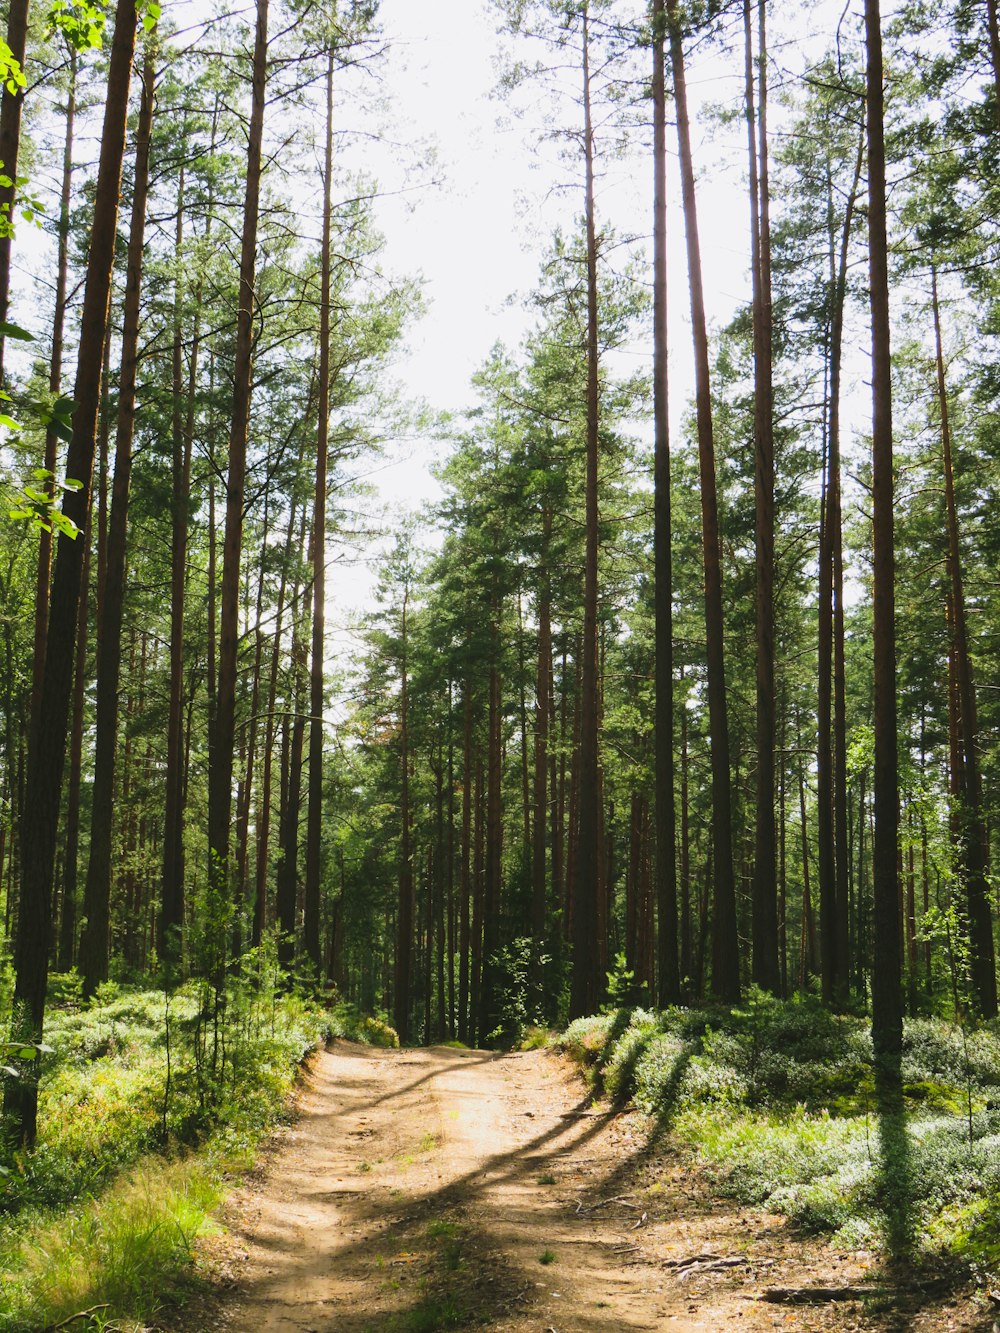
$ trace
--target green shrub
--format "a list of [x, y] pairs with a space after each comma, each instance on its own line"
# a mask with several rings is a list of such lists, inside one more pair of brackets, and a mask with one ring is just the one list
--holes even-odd
[[[217, 1197], [221, 1176], [250, 1166], [258, 1139], [286, 1113], [288, 1094], [303, 1057], [334, 1031], [376, 1045], [398, 1046], [397, 1036], [386, 1023], [343, 1008], [329, 1012], [304, 995], [283, 991], [265, 952], [251, 957], [218, 993], [201, 981], [188, 982], [171, 994], [107, 987], [91, 1005], [82, 1005], [71, 979], [61, 986], [69, 1004], [46, 1015], [46, 1041], [53, 1049], [40, 1063], [38, 1144], [32, 1153], [7, 1153], [0, 1178], [0, 1330], [40, 1329], [89, 1305], [109, 1304], [109, 1318], [147, 1323], [154, 1317], [157, 1297], [175, 1294], [191, 1276], [191, 1243]], [[143, 1158], [159, 1166], [136, 1169]]]
[[629, 1008], [577, 1020], [559, 1037], [561, 1048], [586, 1067], [619, 1104], [630, 1098], [647, 1114], [671, 1121], [680, 1137], [696, 1149], [721, 1191], [787, 1216], [805, 1230], [835, 1234], [847, 1245], [897, 1243], [900, 1215], [918, 1244], [965, 1245], [969, 1253], [1000, 1267], [1000, 1112], [994, 1108], [1000, 1083], [1000, 1024], [962, 1031], [937, 1019], [908, 1020], [905, 1026], [903, 1072], [907, 1116], [901, 1124], [880, 1121], [875, 1100], [870, 1031], [864, 1018], [831, 1014], [813, 997], [784, 1001], [753, 991], [744, 1006], [652, 1011]]

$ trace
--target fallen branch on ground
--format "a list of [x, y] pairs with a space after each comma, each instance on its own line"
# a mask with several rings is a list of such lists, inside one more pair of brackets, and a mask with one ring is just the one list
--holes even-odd
[[615, 1196], [585, 1207], [579, 1202], [576, 1209], [576, 1214], [583, 1215], [588, 1214], [614, 1203], [619, 1203], [623, 1206], [631, 1208], [637, 1208], [638, 1206], [629, 1202], [630, 1196]]
[[705, 1271], [717, 1271], [751, 1263], [747, 1256], [723, 1256], [711, 1253], [706, 1253], [687, 1257], [682, 1259], [668, 1260], [663, 1261], [663, 1267], [675, 1270], [683, 1277], [696, 1270]]
[[109, 1303], [103, 1303], [75, 1313], [69, 1316], [58, 1323], [50, 1326], [46, 1333], [55, 1333], [59, 1330], [65, 1329], [78, 1320], [86, 1319], [100, 1311], [111, 1309]]

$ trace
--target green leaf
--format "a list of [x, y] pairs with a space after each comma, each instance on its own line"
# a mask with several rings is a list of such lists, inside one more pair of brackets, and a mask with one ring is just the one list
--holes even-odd
[[0, 321], [0, 335], [5, 337], [23, 341], [35, 341], [35, 335], [12, 323], [5, 321]]
[[52, 418], [48, 424], [48, 428], [59, 438], [68, 443], [72, 441], [72, 428], [64, 421], [57, 418]]
[[0, 424], [12, 430], [21, 430], [21, 425], [14, 419], [6, 414], [0, 413]]
[[58, 398], [51, 410], [53, 416], [68, 418], [75, 411], [76, 403], [74, 399], [67, 396]]

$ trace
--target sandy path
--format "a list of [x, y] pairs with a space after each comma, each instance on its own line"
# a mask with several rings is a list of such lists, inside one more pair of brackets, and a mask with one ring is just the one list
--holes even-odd
[[[542, 1051], [501, 1055], [443, 1048], [387, 1052], [339, 1043], [318, 1057], [305, 1080], [296, 1123], [276, 1148], [259, 1185], [239, 1191], [227, 1205], [227, 1264], [236, 1271], [236, 1293], [181, 1326], [251, 1333], [415, 1333], [484, 1327], [506, 1333], [585, 1333], [654, 1329], [708, 1333], [728, 1328], [817, 1330], [972, 1328], [973, 1324], [941, 1322], [943, 1311], [910, 1312], [902, 1325], [864, 1314], [857, 1303], [789, 1309], [755, 1301], [763, 1286], [854, 1283], [864, 1276], [865, 1260], [805, 1246], [773, 1218], [714, 1200], [671, 1147], [649, 1142], [639, 1120], [593, 1109], [579, 1079], [561, 1058]], [[723, 1265], [688, 1263], [699, 1255], [722, 1257]]]

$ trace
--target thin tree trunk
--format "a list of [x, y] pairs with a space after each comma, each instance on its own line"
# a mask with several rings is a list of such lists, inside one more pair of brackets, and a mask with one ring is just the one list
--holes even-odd
[[462, 811], [459, 932], [459, 993], [458, 1038], [468, 1044], [470, 1031], [470, 951], [471, 947], [470, 904], [471, 883], [473, 774], [472, 753], [473, 716], [471, 687], [467, 677], [463, 686], [463, 774]]
[[966, 888], [970, 935], [972, 979], [980, 1016], [989, 1019], [997, 1015], [996, 965], [991, 905], [987, 874], [988, 861], [982, 810], [982, 787], [978, 753], [979, 744], [976, 694], [968, 638], [949, 413], [936, 268], [932, 267], [932, 303], [935, 333], [937, 386], [941, 431], [948, 539], [948, 566], [952, 616], [953, 646], [956, 670], [962, 745], [960, 824], [966, 872]]
[[752, 882], [752, 974], [755, 984], [775, 994], [780, 990], [777, 937], [775, 786], [774, 585], [774, 474], [771, 267], [768, 180], [765, 0], [758, 3], [759, 48], [757, 120], [754, 113], [754, 61], [751, 2], [744, 0], [746, 105], [749, 158], [753, 305], [756, 581], [756, 797], [755, 842]]
[[230, 426], [220, 615], [218, 684], [209, 767], [209, 874], [216, 891], [225, 898], [229, 885], [229, 846], [234, 752], [240, 574], [244, 498], [254, 339], [255, 273], [266, 74], [268, 0], [257, 0], [252, 80], [252, 105], [249, 126], [246, 187], [244, 206], [231, 422]]
[[296, 498], [292, 496], [284, 555], [281, 565], [267, 701], [263, 765], [259, 799], [256, 833], [256, 864], [254, 909], [252, 942], [255, 948], [261, 944], [267, 921], [267, 882], [271, 813], [272, 768], [276, 721], [275, 712], [279, 671], [281, 660], [282, 626], [287, 584], [287, 575], [294, 543], [296, 527]]
[[[9, 89], [5, 84], [0, 102], [0, 161], [4, 177], [11, 183], [0, 186], [0, 211], [11, 223], [15, 203], [22, 111], [24, 92], [22, 88]], [[8, 10], [7, 45], [13, 56], [23, 68], [25, 56], [29, 8], [29, 0], [11, 0]], [[12, 238], [8, 227], [0, 238], [0, 324], [9, 320], [9, 305]], [[0, 386], [4, 381], [4, 362], [5, 338], [0, 328]]]
[[874, 896], [874, 954], [872, 976], [872, 1027], [878, 1079], [884, 1092], [895, 1095], [900, 1085], [899, 1063], [902, 1049], [902, 1000], [900, 964], [899, 886], [897, 876], [898, 815], [897, 736], [895, 645], [892, 410], [883, 113], [883, 66], [879, 0], [866, 0], [868, 173], [869, 189], [869, 264], [872, 331], [873, 437], [873, 571], [874, 713], [875, 748], [874, 771], [875, 830], [873, 858]]
[[502, 760], [501, 745], [501, 700], [500, 675], [497, 660], [499, 653], [499, 609], [495, 604], [489, 685], [489, 720], [487, 762], [486, 832], [483, 907], [483, 935], [479, 1014], [479, 1041], [491, 1040], [500, 1018], [496, 1010], [496, 953], [500, 942], [499, 921], [502, 862], [502, 816], [501, 793]]
[[[185, 180], [183, 167], [179, 176], [175, 238], [174, 336], [172, 366], [175, 399], [172, 425], [171, 588], [170, 667], [161, 897], [161, 907], [158, 924], [158, 941], [161, 957], [170, 964], [180, 961], [181, 937], [184, 915], [184, 871], [183, 818], [184, 766], [183, 754], [184, 636], [189, 496], [194, 427], [194, 399], [200, 339], [200, 298], [195, 303], [195, 325], [189, 370], [187, 431], [182, 430], [180, 403], [182, 372], [182, 256]], [[212, 146], [216, 131], [213, 120]], [[210, 621], [214, 633], [214, 613]]]
[[313, 613], [310, 689], [309, 783], [305, 891], [304, 944], [306, 953], [320, 973], [320, 888], [323, 788], [323, 745], [327, 464], [330, 404], [330, 309], [333, 147], [333, 85], [334, 53], [332, 45], [328, 53], [326, 81], [326, 118], [323, 221], [320, 272], [320, 305], [317, 451], [313, 523]]
[[83, 741], [89, 611], [87, 595], [91, 560], [91, 518], [89, 514], [84, 539], [86, 543], [82, 579], [84, 593], [81, 597], [78, 616], [76, 655], [75, 659], [66, 824], [66, 835], [58, 961], [59, 971], [69, 971], [74, 965], [75, 958], [81, 786], [82, 776]]
[[[65, 318], [67, 300], [70, 212], [73, 166], [73, 145], [75, 126], [77, 59], [75, 49], [71, 48], [69, 65], [70, 79], [67, 96], [59, 222], [56, 287], [48, 388], [56, 401], [61, 392]], [[39, 538], [35, 607], [35, 624], [31, 710], [32, 726], [36, 721], [44, 667], [51, 569], [52, 533], [42, 529]], [[44, 486], [54, 503], [58, 447], [58, 438], [50, 423], [46, 431], [43, 467], [49, 475]], [[5, 88], [0, 113], [0, 154], [3, 154], [3, 116], [9, 99], [15, 101], [20, 116], [20, 95], [15, 100]], [[3, 252], [0, 248], [0, 283], [3, 282]], [[0, 240], [0, 247], [6, 247], [9, 262], [9, 238]], [[2, 377], [2, 334], [0, 334], [0, 381]], [[7, 192], [0, 188], [0, 203]]]
[[108, 538], [108, 566], [97, 666], [95, 750], [89, 858], [84, 894], [85, 927], [80, 941], [79, 962], [85, 997], [90, 998], [108, 975], [113, 816], [123, 613], [126, 576], [126, 545], [135, 414], [144, 240], [155, 78], [152, 48], [147, 46], [143, 64], [142, 97], [136, 139], [135, 173], [127, 267], [113, 485]]
[[470, 996], [470, 1042], [481, 1045], [484, 1027], [481, 1006], [481, 991], [483, 948], [483, 911], [486, 823], [484, 805], [484, 776], [481, 750], [477, 748], [474, 787], [474, 810], [475, 814], [472, 923]]
[[572, 930], [573, 959], [570, 1001], [570, 1017], [596, 1013], [601, 994], [599, 919], [600, 867], [600, 792], [598, 646], [598, 560], [599, 358], [597, 268], [594, 172], [594, 136], [592, 122], [588, 3], [584, 0], [582, 42], [584, 129], [587, 302], [586, 469], [585, 504], [585, 558], [582, 671], [580, 684], [581, 712], [578, 827], [575, 842], [574, 904]]
[[669, 428], [668, 356], [665, 37], [666, 13], [663, 0], [654, 0], [653, 80], [652, 85], [654, 124], [654, 438], [655, 682], [655, 864], [658, 925], [657, 944], [657, 1002], [663, 1006], [681, 1001], [681, 976], [678, 964], [675, 782], [673, 738], [674, 726], [673, 666], [671, 466]]
[[704, 303], [700, 247], [682, 42], [676, 0], [666, 0], [669, 26], [686, 235], [696, 375], [696, 410], [699, 447], [705, 591], [709, 719], [711, 747], [714, 903], [712, 992], [724, 1002], [740, 999], [739, 949], [732, 847], [732, 790], [726, 693], [721, 553], [716, 485], [707, 324]]
[[[849, 850], [847, 843], [846, 742], [846, 691], [843, 589], [843, 551], [840, 449], [840, 397], [843, 333], [849, 246], [864, 159], [865, 123], [862, 115], [851, 189], [848, 196], [837, 248], [834, 236], [832, 180], [828, 179], [828, 223], [830, 238], [829, 404], [827, 422], [827, 465], [822, 505], [820, 546], [817, 720], [818, 868], [821, 915], [822, 983], [826, 1000], [844, 1004], [849, 994]], [[831, 745], [831, 700], [833, 708]]]
[[[237, 854], [235, 899], [239, 913], [248, 912], [251, 918], [250, 936], [252, 940], [254, 905], [249, 893], [249, 833], [250, 813], [253, 801], [259, 719], [260, 689], [264, 638], [261, 622], [263, 607], [264, 581], [263, 571], [259, 571], [254, 624], [254, 653], [251, 684], [250, 715], [246, 728], [243, 775], [239, 791], [236, 832]], [[262, 549], [267, 549], [269, 535], [270, 495], [270, 490], [265, 494], [262, 527]]]
[[275, 875], [277, 915], [279, 934], [278, 958], [285, 967], [291, 966], [295, 959], [297, 922], [299, 827], [301, 807], [301, 789], [305, 728], [303, 709], [305, 691], [306, 663], [307, 604], [308, 590], [295, 588], [292, 600], [293, 633], [290, 664], [291, 682], [287, 707], [292, 713], [288, 751], [287, 781], [279, 824], [280, 850]]
[[549, 567], [549, 550], [552, 522], [552, 510], [546, 504], [542, 518], [542, 548], [540, 553], [534, 759], [532, 866], [532, 913], [531, 922], [535, 951], [532, 961], [535, 1002], [540, 1008], [544, 998], [544, 970], [539, 961], [545, 940], [548, 904], [547, 885], [546, 831], [548, 822], [547, 785], [549, 762], [549, 726], [551, 678], [551, 597]]
[[810, 875], [810, 855], [806, 806], [804, 769], [800, 764], [799, 773], [799, 800], [802, 854], [802, 878], [803, 882], [799, 977], [799, 988], [804, 990], [809, 976], [815, 976], [817, 969], [817, 957], [816, 934], [811, 896]]
[[413, 929], [413, 895], [409, 784], [408, 654], [407, 625], [409, 587], [404, 590], [402, 610], [400, 675], [401, 679], [400, 716], [401, 827], [394, 995], [394, 1025], [401, 1044], [410, 1041], [410, 1018], [412, 975]]

